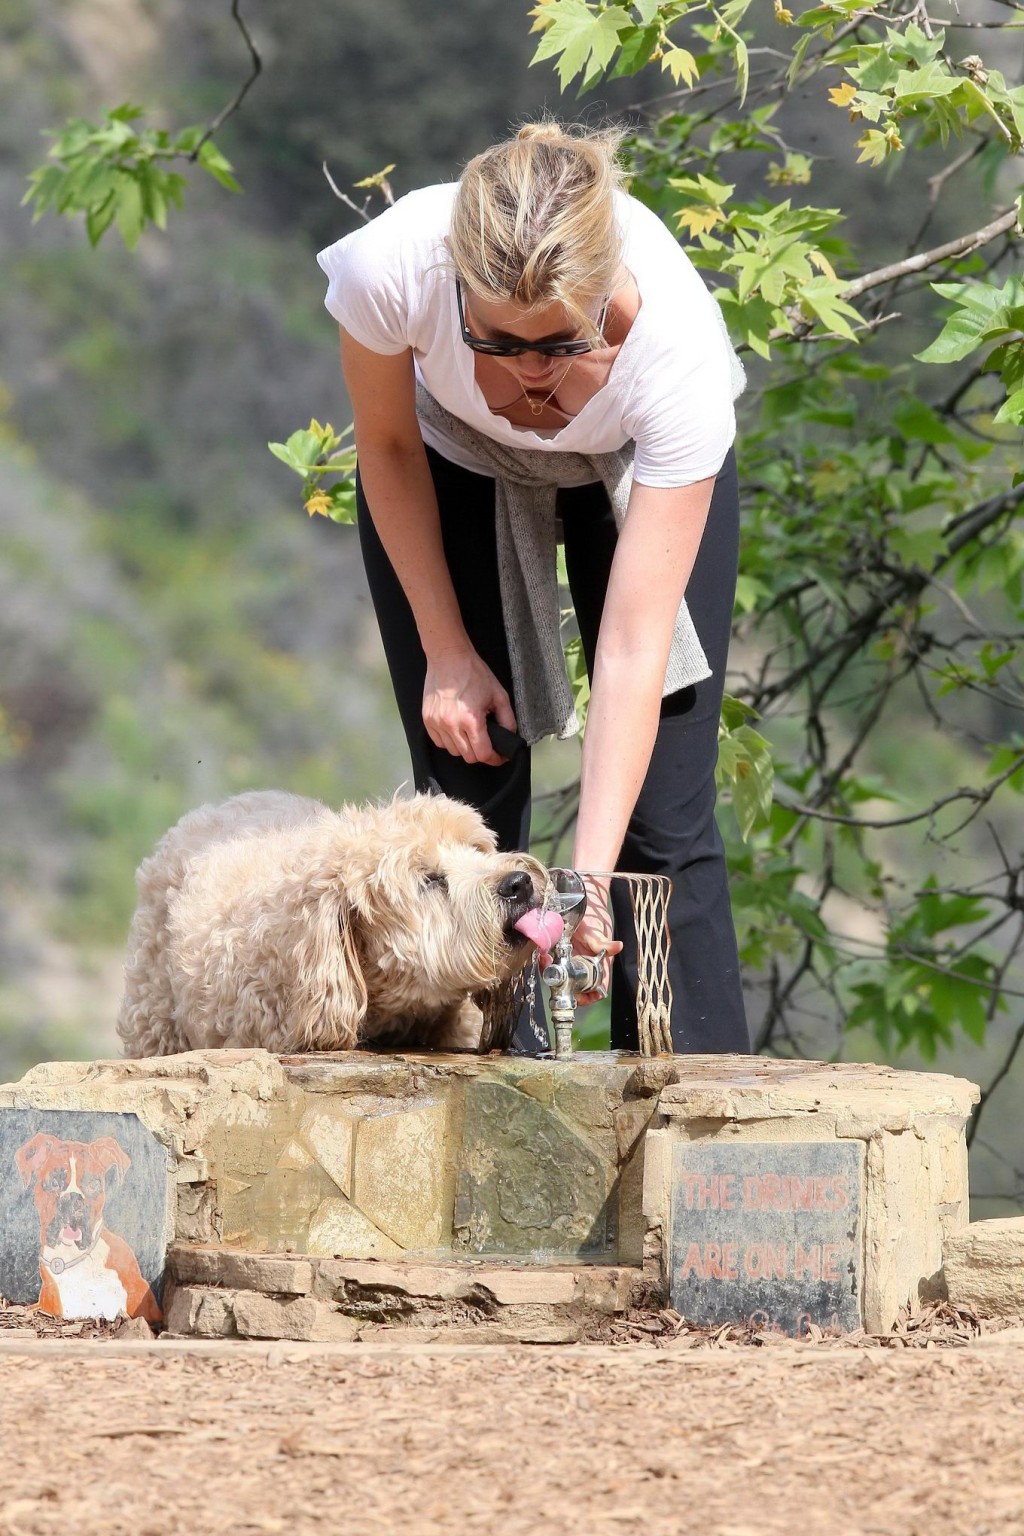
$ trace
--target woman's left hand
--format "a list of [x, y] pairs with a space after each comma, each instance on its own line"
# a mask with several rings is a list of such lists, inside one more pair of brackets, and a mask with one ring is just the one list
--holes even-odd
[[[604, 953], [599, 988], [580, 994], [577, 998], [578, 1005], [587, 1006], [607, 996], [610, 983], [611, 959], [623, 949], [622, 943], [614, 938], [613, 921], [608, 907], [609, 881], [589, 874], [581, 876], [587, 893], [586, 911], [574, 930], [572, 942], [574, 953], [591, 956]], [[539, 960], [542, 968], [551, 962], [551, 954], [542, 954]]]
[[609, 990], [612, 957], [622, 950], [623, 944], [614, 938], [613, 920], [609, 908], [609, 881], [585, 873], [582, 877], [587, 893], [587, 908], [573, 935], [573, 951], [582, 955], [597, 955], [604, 951], [599, 988], [578, 995], [577, 1001], [579, 1006], [587, 1006], [604, 998]]

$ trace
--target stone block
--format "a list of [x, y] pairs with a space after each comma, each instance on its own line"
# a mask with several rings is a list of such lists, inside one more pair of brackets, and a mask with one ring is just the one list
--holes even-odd
[[229, 1292], [173, 1283], [168, 1285], [165, 1310], [165, 1330], [170, 1336], [215, 1338], [232, 1336], [236, 1332], [232, 1306], [233, 1296]]
[[174, 1236], [184, 1242], [208, 1243], [214, 1241], [218, 1233], [218, 1225], [215, 1187], [211, 1184], [178, 1184]]
[[473, 1286], [475, 1267], [410, 1263], [394, 1263], [354, 1259], [322, 1260], [317, 1267], [316, 1292], [321, 1297], [342, 1299], [356, 1292], [393, 1293], [397, 1296], [417, 1297], [424, 1300], [449, 1301], [465, 1297]]
[[342, 1197], [328, 1197], [323, 1199], [311, 1218], [304, 1251], [311, 1255], [328, 1258], [343, 1257], [366, 1259], [397, 1257], [403, 1250], [381, 1231], [363, 1214]]
[[498, 1266], [475, 1266], [466, 1276], [475, 1288], [482, 1288], [491, 1294], [499, 1305], [507, 1307], [522, 1306], [569, 1307], [577, 1300], [579, 1288], [577, 1272], [571, 1268], [539, 1266], [517, 1268]]
[[169, 1268], [176, 1281], [183, 1286], [215, 1286], [231, 1289], [268, 1292], [284, 1295], [306, 1295], [312, 1290], [313, 1270], [308, 1260], [261, 1254], [214, 1247], [194, 1247], [178, 1243], [170, 1249], [168, 1256]]
[[643, 1211], [643, 1191], [645, 1156], [645, 1142], [641, 1138], [631, 1159], [621, 1168], [617, 1184], [618, 1215], [617, 1259], [625, 1265], [638, 1265], [642, 1263], [644, 1237], [646, 1228]]
[[334, 1183], [317, 1163], [303, 1169], [273, 1167], [263, 1178], [254, 1179], [246, 1191], [233, 1198], [223, 1197], [221, 1202], [224, 1214], [224, 1241], [235, 1245], [281, 1252], [306, 1252], [310, 1222], [324, 1199], [337, 1192]]
[[546, 1256], [606, 1255], [614, 1250], [614, 1212], [609, 1208], [615, 1170], [554, 1111], [516, 1090], [497, 1083], [478, 1081], [467, 1085], [455, 1211], [456, 1247], [472, 1253], [509, 1253], [542, 1259]]
[[292, 1139], [287, 1144], [276, 1162], [276, 1168], [292, 1171], [299, 1171], [307, 1169], [318, 1160], [313, 1154], [296, 1139]]
[[614, 1265], [616, 1266], [593, 1266], [577, 1272], [578, 1296], [587, 1311], [610, 1315], [622, 1313], [630, 1306], [633, 1294], [640, 1287], [641, 1275], [639, 1267]]
[[656, 1109], [656, 1101], [651, 1098], [623, 1102], [614, 1110], [613, 1119], [618, 1159], [622, 1163], [632, 1156], [635, 1147], [650, 1124]]
[[317, 1107], [308, 1111], [303, 1117], [299, 1127], [300, 1141], [344, 1194], [349, 1197], [352, 1192], [352, 1155], [354, 1143], [356, 1119], [342, 1107], [331, 1104]]
[[447, 1207], [445, 1174], [447, 1107], [445, 1100], [420, 1097], [395, 1102], [393, 1109], [360, 1120], [356, 1130], [353, 1163], [352, 1202], [370, 1221], [395, 1243], [405, 1250], [433, 1250], [446, 1241], [450, 1230], [450, 1212]]
[[259, 1293], [239, 1292], [232, 1295], [231, 1303], [236, 1329], [239, 1335], [246, 1338], [278, 1338], [299, 1340], [311, 1338], [317, 1318], [317, 1303], [310, 1295], [285, 1299]]
[[975, 1222], [946, 1238], [943, 1250], [943, 1272], [949, 1300], [955, 1304], [966, 1307], [984, 1317], [1024, 1317], [1024, 1217], [1010, 1217]]
[[[860, 1148], [864, 1169], [862, 1193], [860, 1316], [868, 1332], [885, 1332], [896, 1322], [901, 1308], [926, 1292], [940, 1266], [943, 1241], [966, 1212], [967, 1176], [964, 1126], [979, 1092], [973, 1084], [939, 1074], [909, 1073], [877, 1066], [709, 1057], [687, 1059], [676, 1067], [677, 1077], [661, 1091], [658, 1122], [644, 1139], [644, 1266], [651, 1283], [669, 1288], [673, 1253], [673, 1159], [680, 1148], [742, 1147], [761, 1143], [766, 1170], [784, 1157], [812, 1158], [816, 1147]], [[710, 1275], [724, 1262], [711, 1254]]]
[[312, 1342], [347, 1342], [356, 1338], [360, 1330], [359, 1320], [352, 1317], [325, 1301], [318, 1300], [309, 1337]]

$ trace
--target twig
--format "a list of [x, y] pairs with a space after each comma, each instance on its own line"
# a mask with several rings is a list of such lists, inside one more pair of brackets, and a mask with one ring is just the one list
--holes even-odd
[[1024, 1040], [1024, 1021], [1022, 1021], [1015, 1033], [1009, 1049], [1000, 1067], [988, 1086], [982, 1093], [972, 1115], [966, 1134], [966, 1141], [969, 1149], [973, 1141], [982, 1112], [995, 1090], [1008, 1074], [1012, 1067]]
[[239, 108], [246, 94], [261, 72], [262, 68], [262, 60], [243, 18], [240, 13], [240, 0], [232, 0], [231, 13], [248, 47], [253, 66], [252, 72], [231, 102], [217, 115], [193, 149], [188, 157], [191, 162], [195, 162], [203, 145], [217, 132], [227, 118]]
[[884, 830], [895, 827], [910, 825], [925, 819], [931, 819], [945, 806], [967, 800], [982, 805], [988, 803], [1004, 782], [1024, 766], [1023, 753], [1001, 774], [982, 790], [964, 786], [934, 802], [928, 807], [918, 812], [883, 821], [852, 817], [825, 812], [812, 807], [786, 801], [781, 797], [777, 798], [779, 805], [796, 814], [825, 822], [865, 829]]
[[898, 278], [925, 270], [929, 266], [969, 253], [1015, 228], [1019, 216], [1015, 205], [980, 229], [947, 242], [942, 245], [863, 275], [845, 288], [840, 296], [848, 303], [870, 289]]
[[322, 171], [334, 195], [366, 222], [372, 222], [372, 217], [368, 211], [370, 196], [368, 195], [361, 208], [345, 193], [339, 188], [329, 172], [326, 162], [322, 162]]

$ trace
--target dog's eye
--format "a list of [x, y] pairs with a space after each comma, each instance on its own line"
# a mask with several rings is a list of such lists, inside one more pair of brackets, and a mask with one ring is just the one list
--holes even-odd
[[86, 1173], [81, 1178], [81, 1186], [84, 1195], [94, 1195], [99, 1192], [102, 1186], [102, 1182], [96, 1174]]
[[426, 889], [438, 889], [445, 893], [448, 891], [448, 881], [446, 876], [439, 872], [434, 871], [426, 874], [423, 878], [423, 884]]
[[68, 1175], [67, 1170], [58, 1169], [50, 1172], [43, 1181], [43, 1188], [51, 1192], [59, 1192], [66, 1188], [68, 1183]]

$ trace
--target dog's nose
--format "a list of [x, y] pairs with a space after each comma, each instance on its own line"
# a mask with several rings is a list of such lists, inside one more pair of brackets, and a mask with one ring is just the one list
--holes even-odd
[[525, 871], [516, 871], [504, 877], [497, 887], [498, 895], [504, 900], [511, 902], [527, 901], [533, 895], [533, 882], [530, 874]]

